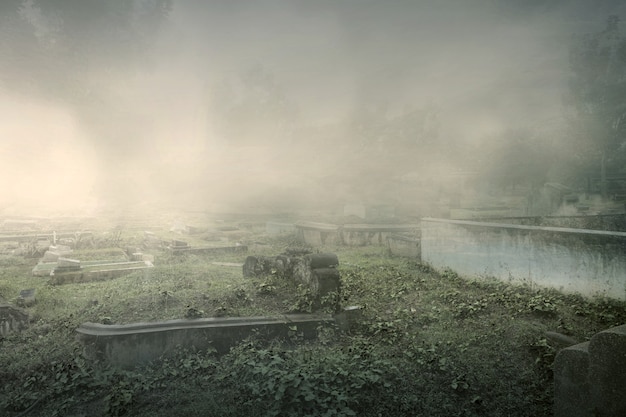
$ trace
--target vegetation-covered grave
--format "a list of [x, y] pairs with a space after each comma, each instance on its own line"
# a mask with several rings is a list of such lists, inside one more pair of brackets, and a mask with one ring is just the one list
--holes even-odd
[[[0, 295], [8, 302], [24, 288], [37, 288], [37, 303], [28, 309], [32, 317], [29, 328], [0, 340], [0, 414], [8, 416], [156, 416], [307, 416], [552, 416], [553, 395], [552, 362], [559, 347], [546, 338], [546, 331], [556, 331], [583, 342], [599, 331], [626, 322], [625, 303], [605, 300], [587, 300], [550, 291], [516, 287], [483, 278], [460, 277], [452, 271], [439, 272], [414, 260], [391, 257], [383, 247], [327, 247], [314, 250], [338, 253], [342, 281], [341, 304], [363, 306], [362, 321], [348, 333], [329, 328], [321, 329], [318, 341], [302, 341], [295, 329], [288, 340], [265, 340], [259, 336], [243, 342], [222, 357], [211, 351], [180, 350], [176, 355], [127, 371], [84, 360], [74, 330], [85, 321], [122, 324], [135, 322], [197, 317], [273, 315], [312, 309], [309, 292], [276, 274], [246, 278], [228, 263], [243, 262], [246, 255], [158, 255], [152, 275], [132, 274], [109, 281], [53, 286], [29, 273], [37, 260], [8, 256], [0, 258]], [[296, 244], [287, 238], [275, 239], [259, 238], [264, 241], [250, 246], [249, 254], [275, 255]]]

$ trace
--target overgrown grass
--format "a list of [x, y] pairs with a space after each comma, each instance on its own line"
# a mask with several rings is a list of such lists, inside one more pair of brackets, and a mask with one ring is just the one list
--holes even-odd
[[[0, 295], [10, 301], [23, 288], [36, 288], [38, 303], [28, 309], [34, 318], [29, 328], [0, 341], [0, 410], [7, 416], [91, 415], [250, 416], [354, 416], [552, 416], [552, 362], [559, 347], [551, 344], [544, 332], [558, 331], [583, 342], [602, 329], [626, 323], [625, 303], [605, 300], [591, 301], [550, 291], [509, 285], [489, 279], [465, 279], [450, 271], [438, 272], [416, 261], [390, 257], [382, 247], [327, 247], [315, 249], [339, 253], [343, 305], [363, 305], [363, 320], [347, 334], [325, 328], [317, 342], [302, 342], [294, 333], [292, 340], [268, 341], [260, 338], [247, 340], [219, 359], [213, 351], [185, 351], [132, 371], [113, 370], [102, 364], [84, 362], [74, 338], [75, 328], [84, 321], [123, 323], [203, 316], [238, 316], [278, 314], [307, 308], [307, 295], [279, 276], [243, 278], [240, 268], [218, 265], [212, 262], [243, 262], [246, 255], [159, 255], [150, 276], [136, 273], [109, 281], [50, 287], [43, 278], [29, 276], [35, 261], [9, 257], [0, 258]], [[292, 238], [270, 239], [259, 236], [249, 242], [251, 254], [276, 255], [295, 243]]]

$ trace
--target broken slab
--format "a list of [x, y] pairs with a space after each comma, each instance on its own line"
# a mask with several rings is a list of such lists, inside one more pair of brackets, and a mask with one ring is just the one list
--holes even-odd
[[88, 359], [102, 361], [118, 367], [129, 368], [158, 359], [176, 352], [179, 347], [198, 349], [215, 348], [219, 354], [226, 353], [237, 343], [254, 334], [262, 334], [269, 338], [287, 338], [294, 330], [305, 339], [317, 338], [318, 327], [335, 324], [333, 318], [329, 316], [302, 314], [273, 317], [242, 317], [185, 319], [121, 325], [109, 325], [93, 323], [84, 323], [77, 330], [77, 338], [84, 346], [83, 353]]

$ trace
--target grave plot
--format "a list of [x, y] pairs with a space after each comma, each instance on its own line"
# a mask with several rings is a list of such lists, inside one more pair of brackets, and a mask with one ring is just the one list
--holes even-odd
[[66, 247], [61, 249], [57, 248], [53, 251], [48, 250], [42, 259], [32, 270], [32, 276], [49, 277], [49, 283], [55, 285], [106, 280], [115, 278], [138, 271], [148, 274], [153, 265], [153, 261], [146, 259], [130, 259], [122, 249], [116, 248], [93, 250], [72, 251]]
[[246, 317], [185, 319], [148, 323], [139, 323], [124, 325], [106, 325], [94, 323], [84, 323], [77, 329], [78, 339], [83, 344], [85, 356], [92, 360], [105, 361], [113, 365], [128, 368], [143, 364], [173, 353], [181, 346], [201, 350], [211, 347], [222, 353], [227, 353], [229, 348], [249, 336], [261, 333], [270, 338], [287, 338], [290, 331], [299, 332], [304, 339], [311, 339], [317, 337], [318, 327], [331, 325], [334, 321], [331, 317], [307, 315], [286, 315], [281, 317]]

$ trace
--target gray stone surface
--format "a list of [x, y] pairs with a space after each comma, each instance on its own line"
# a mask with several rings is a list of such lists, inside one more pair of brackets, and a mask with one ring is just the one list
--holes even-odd
[[21, 290], [18, 298], [17, 299], [17, 304], [21, 307], [29, 307], [35, 304], [36, 302], [36, 289], [32, 288], [33, 289], [27, 289]]
[[600, 332], [593, 336], [589, 342], [582, 343], [560, 350], [555, 359], [554, 366], [555, 399], [554, 404], [555, 417], [622, 417], [626, 415], [626, 324]]
[[19, 331], [28, 326], [30, 317], [27, 311], [7, 304], [0, 304], [0, 336], [4, 337], [13, 332]]
[[555, 401], [554, 405], [555, 409], [555, 417], [583, 417], [590, 416], [590, 399], [588, 373], [589, 373], [589, 351], [588, 353], [589, 342], [586, 342], [563, 349], [557, 354], [554, 365]]
[[81, 265], [81, 264], [80, 260], [67, 258], [60, 257], [57, 261], [57, 268], [60, 269], [68, 269], [75, 270], [80, 269]]
[[590, 366], [589, 375], [592, 401], [597, 409], [596, 417], [626, 416], [626, 324], [600, 332], [593, 336], [589, 345]]
[[174, 320], [148, 323], [137, 323], [125, 325], [108, 325], [92, 323], [84, 323], [77, 329], [78, 339], [84, 345], [84, 355], [89, 359], [107, 362], [114, 366], [129, 368], [172, 354], [181, 346], [192, 349], [214, 348], [220, 353], [225, 353], [236, 343], [255, 333], [263, 334], [271, 338], [287, 338], [294, 327], [304, 339], [316, 338], [319, 326], [334, 324], [334, 320], [328, 316], [306, 315], [302, 314], [277, 317], [254, 317], [208, 318]]

